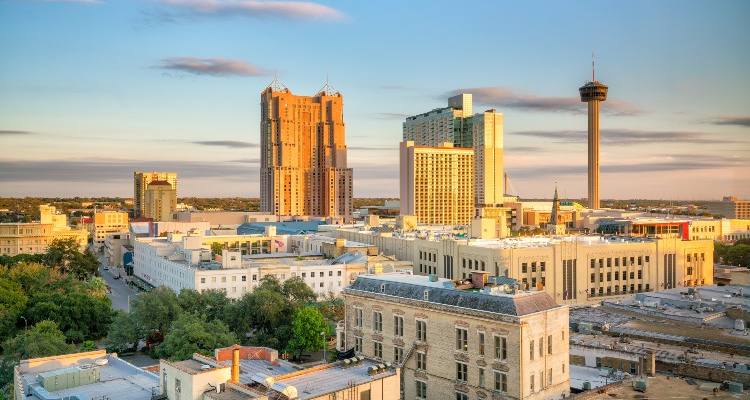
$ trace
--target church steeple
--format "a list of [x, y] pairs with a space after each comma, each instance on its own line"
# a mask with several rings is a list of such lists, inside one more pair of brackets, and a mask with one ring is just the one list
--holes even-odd
[[552, 208], [549, 221], [547, 225], [547, 230], [550, 235], [561, 235], [565, 234], [566, 229], [565, 224], [560, 222], [560, 205], [559, 201], [557, 185], [555, 185], [555, 190], [552, 204]]

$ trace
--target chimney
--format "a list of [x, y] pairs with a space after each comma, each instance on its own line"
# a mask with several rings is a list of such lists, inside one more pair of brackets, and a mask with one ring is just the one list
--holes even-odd
[[231, 382], [234, 384], [239, 384], [240, 366], [240, 351], [238, 348], [234, 348], [232, 356], [231, 375]]

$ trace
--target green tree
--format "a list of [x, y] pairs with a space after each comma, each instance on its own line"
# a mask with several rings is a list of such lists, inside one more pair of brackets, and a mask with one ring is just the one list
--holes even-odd
[[75, 351], [75, 346], [66, 343], [65, 335], [58, 328], [57, 324], [52, 321], [41, 321], [29, 329], [21, 332], [13, 338], [6, 341], [3, 345], [3, 357], [7, 359], [17, 360], [65, 354]]
[[137, 350], [138, 343], [143, 336], [138, 327], [132, 314], [128, 314], [122, 311], [115, 312], [114, 319], [110, 327], [109, 333], [105, 342], [108, 350], [116, 352], [125, 352]]
[[217, 255], [222, 255], [222, 252], [224, 248], [225, 248], [223, 243], [222, 243], [215, 242], [211, 243], [211, 248], [212, 254]]
[[301, 306], [305, 304], [314, 302], [317, 298], [316, 294], [313, 291], [304, 281], [301, 277], [293, 277], [285, 281], [282, 286], [282, 292], [292, 304], [292, 306], [297, 307]]
[[725, 262], [731, 265], [735, 265], [745, 267], [750, 267], [750, 245], [742, 243], [735, 243], [734, 245], [727, 249], [725, 257]]
[[207, 290], [200, 292], [190, 289], [182, 289], [178, 296], [178, 301], [182, 311], [194, 314], [194, 315], [203, 316], [206, 320], [211, 321], [217, 319], [226, 322], [226, 311], [231, 302], [227, 297], [225, 292], [220, 290]]
[[88, 249], [83, 253], [79, 251], [78, 243], [72, 238], [66, 239], [58, 239], [51, 242], [44, 257], [44, 263], [49, 266], [58, 269], [61, 273], [70, 274], [80, 280], [84, 280], [98, 273], [99, 263], [97, 259]]
[[296, 311], [293, 318], [292, 327], [292, 336], [287, 346], [287, 351], [293, 354], [296, 359], [304, 351], [316, 351], [322, 349], [326, 344], [326, 339], [330, 334], [330, 328], [323, 316], [318, 309], [312, 306], [306, 306]]
[[329, 295], [324, 299], [319, 302], [320, 310], [326, 320], [330, 322], [335, 323], [341, 321], [345, 318], [345, 308], [343, 300], [332, 295]]
[[181, 312], [181, 309], [176, 295], [171, 289], [162, 286], [154, 289], [149, 292], [141, 294], [131, 301], [131, 312], [140, 331], [148, 335], [152, 333], [157, 333], [163, 337], [167, 332], [173, 321], [175, 321]]
[[28, 299], [20, 284], [6, 278], [0, 277], [0, 339], [9, 337], [16, 329], [16, 324], [22, 312], [25, 310]]
[[199, 353], [210, 356], [216, 348], [225, 347], [237, 343], [236, 337], [223, 322], [217, 320], [212, 322], [206, 322], [199, 317], [189, 313], [183, 314], [174, 322], [170, 331], [165, 337], [163, 343], [158, 346], [157, 353], [162, 357], [174, 360], [184, 360], [190, 358], [193, 353]]

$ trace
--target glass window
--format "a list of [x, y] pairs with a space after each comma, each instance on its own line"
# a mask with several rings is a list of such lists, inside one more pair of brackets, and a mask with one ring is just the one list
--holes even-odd
[[382, 360], [382, 343], [380, 342], [373, 342], [374, 346], [374, 356], [377, 358], [381, 358]]
[[427, 362], [426, 353], [422, 352], [417, 352], [417, 369], [421, 370], [425, 370], [427, 369], [426, 362]]
[[416, 323], [416, 334], [417, 340], [425, 342], [426, 340], [427, 334], [426, 321], [421, 320], [417, 320]]
[[468, 365], [464, 363], [460, 362], [456, 362], [456, 379], [461, 382], [467, 382], [468, 380]]
[[403, 317], [399, 316], [394, 316], [394, 335], [397, 336], [403, 336]]
[[456, 328], [456, 349], [460, 351], [468, 351], [468, 333], [467, 329], [461, 328]]
[[479, 349], [479, 353], [480, 355], [484, 355], [485, 353], [485, 336], [484, 332], [479, 332], [478, 335]]
[[503, 373], [498, 371], [494, 371], [494, 390], [502, 392], [507, 392], [507, 375]]
[[507, 339], [504, 337], [496, 336], [494, 337], [495, 347], [495, 358], [498, 359], [503, 360], [507, 358]]
[[415, 381], [416, 383], [416, 399], [419, 400], [427, 400], [427, 383], [422, 381]]
[[375, 311], [377, 312], [373, 312], [373, 330], [378, 331], [378, 332], [382, 331], [382, 314], [383, 313]]

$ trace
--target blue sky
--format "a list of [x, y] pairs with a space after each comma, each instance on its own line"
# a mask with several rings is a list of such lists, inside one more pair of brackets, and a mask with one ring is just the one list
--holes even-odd
[[611, 198], [714, 199], [729, 194], [750, 198], [750, 37], [750, 1], [511, 2], [489, 1], [373, 1], [280, 2], [247, 0], [47, 1], [0, 0], [0, 173], [0, 195], [132, 195], [132, 170], [169, 169], [181, 174], [180, 196], [256, 196], [258, 192], [259, 92], [277, 75], [295, 93], [313, 95], [327, 79], [344, 94], [350, 166], [354, 168], [356, 196], [397, 196], [398, 145], [403, 117], [445, 105], [448, 94], [466, 88], [475, 94], [475, 112], [494, 107], [505, 117], [505, 158], [513, 192], [524, 197], [550, 197], [556, 181], [564, 197], [585, 197], [586, 121], [583, 104], [577, 101], [577, 88], [590, 77], [591, 51], [596, 53], [597, 77], [611, 87], [602, 118], [602, 197]]

